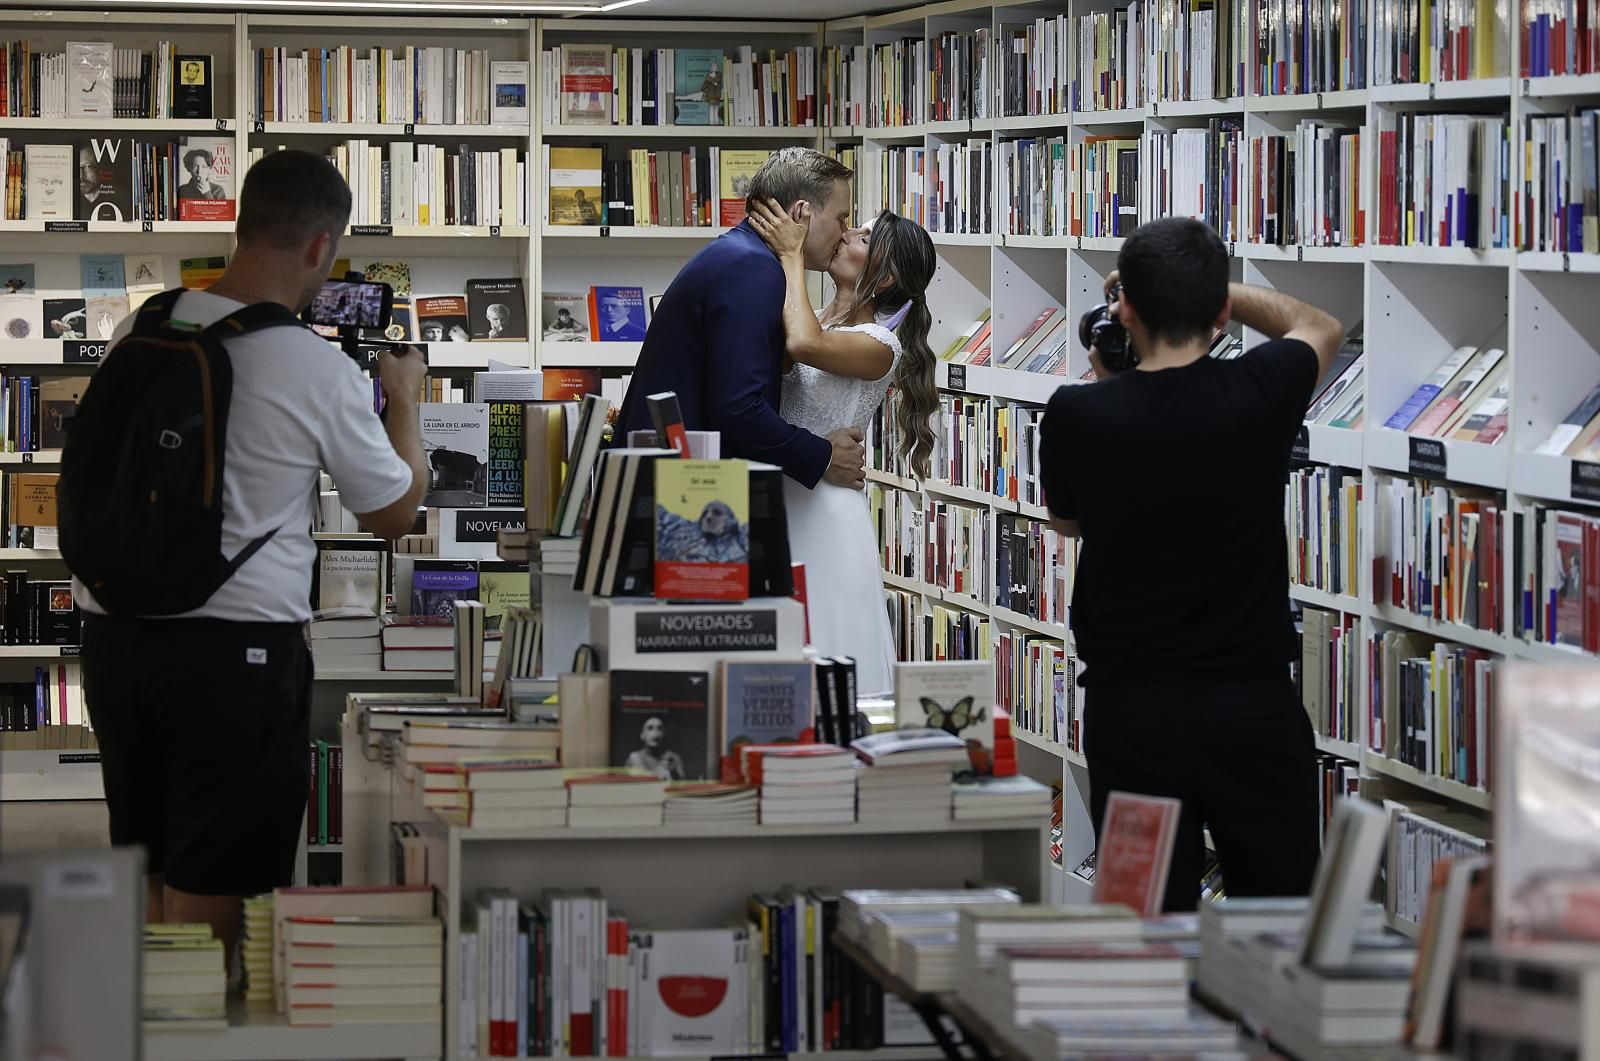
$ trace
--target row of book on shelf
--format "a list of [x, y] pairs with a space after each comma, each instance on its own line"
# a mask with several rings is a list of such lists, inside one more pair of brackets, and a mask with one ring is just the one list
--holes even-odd
[[423, 124], [461, 126], [529, 124], [529, 63], [494, 60], [489, 50], [432, 46], [376, 47], [363, 49], [342, 45], [329, 48], [261, 47], [253, 52], [252, 114], [260, 121], [300, 123]]
[[38, 40], [0, 40], [0, 117], [92, 119], [210, 119], [213, 115], [214, 82], [213, 57], [209, 54], [180, 53], [176, 43], [164, 40], [147, 49], [120, 47], [108, 41], [69, 41], [61, 51], [45, 51]]
[[719, 48], [642, 48], [589, 43], [565, 43], [542, 53], [540, 68], [543, 111], [549, 124], [560, 126], [667, 126], [812, 127], [818, 123], [818, 60], [816, 47], [802, 46], [781, 51], [738, 44], [730, 54]]
[[0, 136], [0, 155], [5, 161], [4, 220], [135, 222], [140, 221], [234, 221], [238, 178], [234, 138], [224, 136], [148, 139], [124, 137], [96, 137], [65, 144], [19, 142]]
[[341, 844], [343, 837], [343, 748], [340, 744], [318, 739], [309, 745], [310, 762], [306, 812], [306, 832], [307, 844], [313, 847]]
[[561, 147], [545, 144], [544, 155], [549, 205], [547, 220], [551, 225], [717, 227], [733, 226], [743, 219], [749, 181], [772, 154], [767, 150], [726, 148], [718, 146], [650, 150], [645, 148]]

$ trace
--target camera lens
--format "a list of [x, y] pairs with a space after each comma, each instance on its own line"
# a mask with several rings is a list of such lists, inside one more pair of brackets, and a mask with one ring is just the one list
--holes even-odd
[[1096, 326], [1107, 317], [1108, 311], [1107, 304], [1102, 303], [1085, 312], [1080, 320], [1079, 335], [1081, 345], [1087, 350], [1094, 344], [1094, 331]]

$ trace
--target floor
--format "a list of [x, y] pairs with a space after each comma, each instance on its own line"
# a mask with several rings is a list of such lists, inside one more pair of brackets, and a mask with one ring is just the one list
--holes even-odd
[[74, 801], [54, 802], [10, 801], [0, 803], [0, 853], [31, 850], [105, 847], [109, 845], [107, 814], [104, 801]]

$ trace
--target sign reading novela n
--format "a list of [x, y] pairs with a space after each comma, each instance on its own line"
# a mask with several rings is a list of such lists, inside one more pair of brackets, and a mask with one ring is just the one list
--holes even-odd
[[521, 509], [458, 509], [455, 515], [456, 542], [494, 543], [497, 539], [497, 533], [501, 530], [526, 530], [526, 511]]
[[776, 651], [778, 647], [778, 619], [776, 610], [755, 609], [694, 610], [671, 609], [641, 613], [635, 616], [635, 653], [697, 652], [759, 652]]

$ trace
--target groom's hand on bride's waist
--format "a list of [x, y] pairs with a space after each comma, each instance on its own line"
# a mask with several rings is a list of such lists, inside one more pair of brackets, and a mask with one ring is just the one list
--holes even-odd
[[864, 488], [865, 454], [863, 432], [854, 428], [842, 428], [826, 436], [832, 447], [831, 461], [823, 479], [830, 484], [859, 490]]

